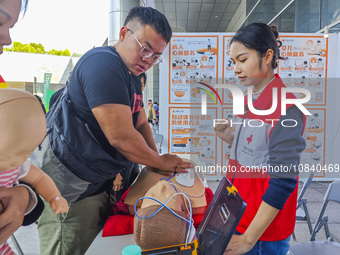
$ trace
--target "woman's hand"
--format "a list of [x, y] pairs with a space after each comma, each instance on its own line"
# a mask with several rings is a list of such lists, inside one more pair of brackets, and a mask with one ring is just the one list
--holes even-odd
[[224, 255], [240, 255], [245, 253], [249, 251], [253, 248], [256, 243], [249, 240], [246, 235], [233, 235], [233, 236], [224, 253]]
[[0, 187], [0, 200], [5, 210], [0, 214], [0, 243], [4, 243], [22, 224], [24, 216], [29, 200], [29, 195], [28, 191], [25, 187], [22, 186], [18, 187], [11, 187], [13, 188]]
[[243, 235], [233, 235], [233, 236], [224, 254], [225, 255], [236, 255], [243, 254], [251, 250], [267, 228], [271, 223], [276, 216], [279, 211], [279, 209], [273, 207], [266, 203], [263, 200], [254, 218]]

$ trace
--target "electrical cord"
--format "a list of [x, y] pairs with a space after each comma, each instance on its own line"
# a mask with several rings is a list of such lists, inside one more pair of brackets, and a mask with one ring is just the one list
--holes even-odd
[[[154, 198], [150, 197], [142, 197], [137, 200], [134, 205], [134, 209], [135, 215], [136, 216], [141, 219], [147, 219], [153, 216], [158, 213], [161, 209], [165, 208], [171, 212], [172, 214], [188, 223], [189, 225], [188, 231], [186, 236], [185, 247], [186, 248], [189, 241], [189, 236], [193, 225], [192, 212], [192, 205], [187, 195], [183, 193], [179, 192], [174, 194], [164, 203]], [[185, 204], [186, 208], [190, 213], [190, 221], [174, 212], [173, 210], [166, 205], [172, 198], [176, 196], [176, 195], [180, 195], [184, 196], [188, 203], [190, 207], [190, 211], [187, 204], [186, 202]], [[162, 206], [159, 208], [154, 212], [148, 216], [144, 217], [139, 216], [136, 209], [137, 202], [144, 199], [149, 199], [154, 201], [160, 204]]]
[[[201, 183], [203, 187], [203, 192], [199, 195], [193, 195], [183, 191], [180, 186], [177, 186], [179, 185], [173, 183], [170, 179], [176, 175], [177, 174], [174, 174], [168, 178], [161, 178], [161, 180], [165, 180], [170, 182], [173, 186], [176, 192], [178, 192], [178, 189], [177, 191], [176, 187], [183, 193], [189, 196], [194, 198], [198, 198], [202, 197], [205, 193], [205, 189], [204, 184], [200, 177], [198, 175], [198, 178]], [[195, 174], [196, 176], [196, 173]]]

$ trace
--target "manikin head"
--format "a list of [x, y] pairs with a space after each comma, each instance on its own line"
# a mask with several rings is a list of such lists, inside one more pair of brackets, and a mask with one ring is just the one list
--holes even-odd
[[[143, 168], [135, 181], [131, 186], [127, 195], [124, 202], [129, 206], [129, 211], [131, 215], [134, 215], [134, 211], [133, 208], [137, 200], [142, 197], [146, 196], [146, 192], [149, 190], [162, 179], [168, 179], [175, 185], [177, 190], [183, 192], [188, 195], [193, 207], [193, 214], [200, 214], [204, 212], [206, 208], [207, 204], [205, 194], [205, 188], [202, 182], [204, 178], [202, 173], [196, 170], [196, 166], [198, 166], [201, 164], [195, 160], [189, 160], [183, 157], [182, 158], [184, 162], [190, 162], [193, 166], [193, 168], [187, 169], [189, 173], [181, 173], [171, 177], [163, 175], [161, 172], [155, 169], [147, 167]], [[142, 201], [141, 200], [137, 202], [137, 209], [141, 206]], [[190, 183], [184, 183], [180, 180], [190, 180]]]
[[13, 169], [24, 163], [36, 147], [41, 143], [45, 136], [46, 132], [46, 124], [45, 115], [41, 106], [36, 97], [29, 93], [24, 91], [13, 89], [0, 89], [0, 167], [0, 171], [4, 171]]
[[[134, 221], [134, 235], [136, 243], [144, 250], [181, 244], [185, 243], [189, 225], [187, 222], [171, 213], [168, 209], [162, 208], [159, 212], [147, 219], [141, 219], [135, 216]], [[152, 197], [164, 203], [176, 192], [172, 184], [168, 181], [162, 180], [157, 183], [149, 189], [145, 195], [145, 197]], [[175, 195], [166, 205], [169, 207], [177, 214], [189, 220], [190, 215], [186, 205], [189, 202], [185, 202], [183, 195]], [[141, 217], [147, 217], [159, 209], [161, 205], [154, 200], [144, 199], [140, 208], [136, 213]]]

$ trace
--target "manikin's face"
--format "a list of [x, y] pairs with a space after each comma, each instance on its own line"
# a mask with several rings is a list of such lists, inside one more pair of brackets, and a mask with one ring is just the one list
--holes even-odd
[[[7, 147], [9, 148], [4, 151], [1, 151], [0, 160], [0, 171], [4, 171], [14, 169], [25, 162], [30, 155], [37, 146], [35, 140], [37, 139], [32, 139], [31, 134], [27, 131], [31, 131], [35, 132], [36, 131], [29, 129], [30, 130], [25, 129], [27, 130], [15, 137], [12, 137], [11, 140], [13, 141], [12, 145]], [[0, 137], [3, 138], [1, 135]], [[39, 142], [38, 145], [40, 144]]]
[[[3, 95], [8, 91], [13, 92], [9, 89], [0, 89], [0, 142], [0, 171], [4, 171], [13, 169], [24, 163], [33, 151], [43, 140], [46, 132], [46, 125], [45, 116], [39, 102], [34, 96], [28, 97], [26, 93], [14, 94], [16, 99], [6, 102], [6, 97], [10, 98], [14, 95]], [[16, 98], [21, 96], [26, 98]]]
[[[268, 81], [265, 79], [269, 77], [268, 73], [272, 74], [272, 67], [270, 72], [269, 68], [271, 67], [265, 62], [265, 57], [261, 58], [256, 50], [250, 49], [244, 46], [242, 43], [236, 41], [231, 44], [230, 53], [230, 57], [234, 65], [234, 72], [239, 79], [241, 84], [245, 86], [249, 86], [254, 85], [255, 88], [260, 88], [265, 85]], [[259, 67], [261, 62], [261, 68]]]
[[[136, 37], [143, 47], [147, 47], [153, 50], [153, 55], [158, 55], [162, 54], [167, 44], [165, 40], [162, 35], [158, 34], [155, 29], [148, 25], [141, 26], [137, 29], [129, 26], [132, 24], [127, 24], [127, 27], [123, 27], [120, 32], [119, 42], [116, 45], [116, 49], [120, 56], [123, 60], [130, 72], [137, 76], [151, 68], [154, 64], [150, 62], [152, 57], [146, 58], [142, 58], [140, 54], [141, 48], [136, 39]], [[127, 29], [131, 29], [132, 33]]]
[[17, 21], [20, 12], [21, 2], [20, 0], [0, 0], [0, 54], [4, 53], [3, 52], [3, 47], [12, 43], [9, 30], [12, 28]]
[[[145, 197], [151, 197], [156, 199], [164, 203], [173, 195], [177, 193], [174, 188], [172, 184], [167, 181], [164, 180], [157, 182], [153, 187], [149, 189], [145, 195]], [[173, 210], [175, 210], [181, 212], [181, 211], [187, 214], [188, 212], [186, 209], [183, 197], [182, 195], [175, 195], [166, 205], [169, 207]], [[153, 200], [148, 199], [144, 199], [141, 208], [144, 208], [152, 205], [156, 205], [159, 206], [160, 204]]]

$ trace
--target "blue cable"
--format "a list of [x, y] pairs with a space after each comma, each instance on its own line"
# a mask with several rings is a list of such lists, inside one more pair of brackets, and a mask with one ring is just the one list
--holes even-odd
[[173, 186], [176, 192], [179, 193], [175, 186], [170, 179], [176, 175], [176, 173], [172, 175], [168, 178], [164, 178], [166, 177], [159, 179], [161, 180], [165, 180], [170, 182]]
[[[192, 205], [190, 200], [186, 194], [182, 192], [178, 192], [175, 186], [171, 181], [170, 178], [171, 178], [177, 174], [174, 174], [168, 178], [163, 178], [160, 180], [164, 179], [172, 184], [177, 193], [174, 194], [164, 203], [154, 198], [150, 197], [142, 197], [137, 200], [134, 205], [134, 210], [135, 216], [136, 216], [141, 219], [147, 219], [153, 216], [157, 213], [162, 209], [165, 208], [171, 212], [172, 214], [188, 223], [189, 225], [189, 227], [186, 239], [185, 248], [187, 247], [189, 235], [193, 226], [192, 209]], [[190, 206], [190, 221], [183, 217], [177, 214], [170, 208], [166, 205], [175, 195], [179, 195], [177, 194], [181, 194], [187, 199]], [[143, 199], [150, 199], [162, 205], [161, 206], [160, 208], [159, 208], [154, 212], [148, 216], [144, 217], [139, 216], [136, 210], [136, 206], [138, 202], [139, 201]], [[183, 211], [183, 206], [182, 209]]]
[[[164, 203], [154, 198], [150, 197], [142, 197], [137, 200], [134, 205], [134, 211], [136, 216], [141, 219], [147, 219], [153, 216], [157, 213], [163, 208], [165, 208], [169, 210], [172, 214], [179, 218], [184, 220], [185, 221], [189, 224], [191, 224], [192, 220], [192, 219], [189, 221], [183, 217], [177, 214], [170, 208], [166, 205], [169, 200], [172, 199], [173, 196], [177, 194], [182, 194], [180, 193], [176, 193], [171, 197]], [[142, 217], [137, 214], [136, 207], [138, 201], [144, 199], [148, 199], [153, 200], [162, 205], [160, 208], [159, 208], [154, 212], [148, 216], [144, 217]], [[190, 202], [190, 209], [192, 213], [192, 206]]]

